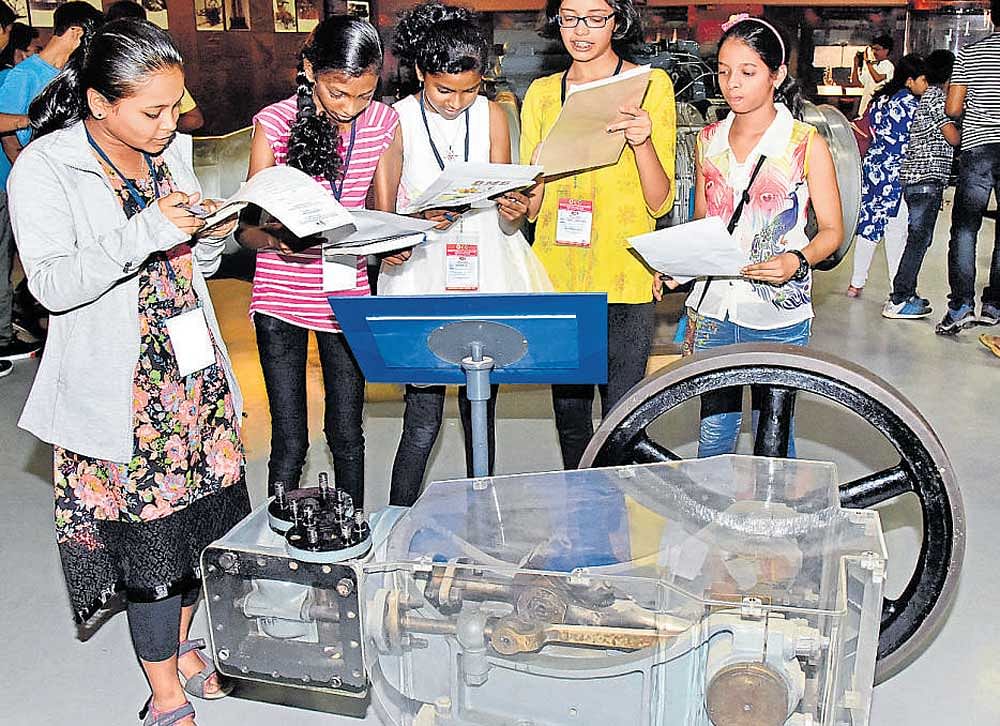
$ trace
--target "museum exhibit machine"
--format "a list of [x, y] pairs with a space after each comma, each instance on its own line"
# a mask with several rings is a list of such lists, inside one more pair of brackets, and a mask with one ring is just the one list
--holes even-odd
[[[964, 514], [951, 465], [934, 432], [908, 401], [873, 374], [841, 360], [788, 346], [734, 346], [729, 351], [691, 357], [643, 381], [613, 410], [590, 443], [580, 470], [431, 483], [412, 508], [389, 507], [367, 516], [321, 474], [318, 486], [278, 492], [202, 556], [213, 654], [222, 673], [280, 703], [308, 703], [303, 694], [332, 696], [320, 708], [359, 717], [369, 706], [383, 723], [415, 725], [689, 724], [693, 726], [859, 726], [867, 724], [873, 684], [891, 677], [919, 654], [939, 629], [955, 592], [964, 550]], [[753, 455], [684, 460], [656, 437], [657, 423], [703, 393], [731, 385], [760, 386], [762, 409]], [[813, 394], [862, 418], [899, 457], [890, 467], [844, 482], [833, 463], [785, 459], [796, 395]], [[899, 596], [886, 597], [889, 558], [876, 506], [904, 493], [917, 496], [924, 529], [913, 574]]]
[[[366, 515], [323, 475], [317, 485], [277, 493], [202, 555], [213, 656], [222, 674], [235, 680], [244, 695], [356, 716], [371, 712], [384, 724], [419, 726], [689, 725], [694, 726], [862, 726], [868, 723], [873, 685], [892, 677], [920, 654], [938, 632], [954, 598], [964, 552], [965, 517], [953, 469], [936, 434], [912, 404], [886, 382], [849, 362], [792, 346], [735, 346], [676, 362], [641, 382], [614, 408], [593, 437], [580, 470], [432, 483], [411, 509], [389, 507]], [[762, 409], [752, 454], [699, 460], [659, 435], [699, 395], [729, 386], [751, 386]], [[679, 87], [676, 223], [691, 217], [694, 133], [725, 110], [713, 99], [712, 76], [692, 44], [653, 50]], [[859, 428], [837, 434], [891, 452], [889, 464], [843, 479], [834, 463], [786, 459], [797, 399], [850, 413]], [[860, 159], [845, 118], [832, 107], [807, 106], [807, 117], [831, 143], [844, 203], [845, 229], [854, 229], [860, 197]], [[918, 502], [920, 538], [911, 568], [888, 553], [878, 508], [905, 495]], [[247, 139], [232, 136], [221, 153], [204, 140], [195, 154], [202, 173], [218, 160], [223, 176], [244, 173], [232, 150]], [[909, 571], [897, 593], [886, 589], [887, 574], [894, 566]], [[818, 408], [801, 406], [797, 426]], [[826, 264], [837, 264], [848, 244]]]

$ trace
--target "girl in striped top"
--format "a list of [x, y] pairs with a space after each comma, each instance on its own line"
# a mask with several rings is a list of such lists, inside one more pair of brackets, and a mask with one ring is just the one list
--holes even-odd
[[[333, 456], [336, 485], [350, 493], [359, 507], [363, 500], [364, 442], [362, 423], [364, 380], [326, 300], [329, 295], [361, 296], [370, 294], [365, 257], [359, 257], [353, 266], [334, 265], [324, 273], [319, 239], [298, 240], [277, 222], [262, 221], [258, 211], [243, 218], [236, 236], [243, 245], [258, 251], [250, 311], [254, 324], [272, 421], [269, 491], [280, 481], [288, 489], [298, 487], [308, 447], [306, 396], [306, 362], [309, 330], [316, 334], [325, 390], [325, 435]], [[320, 24], [307, 41], [299, 60], [296, 95], [265, 108], [255, 116], [249, 175], [276, 164], [288, 164], [314, 176], [347, 208], [363, 208], [372, 186], [376, 208], [392, 212], [400, 176], [401, 152], [396, 111], [373, 100], [382, 64], [382, 46], [374, 26], [349, 16], [332, 16]]]

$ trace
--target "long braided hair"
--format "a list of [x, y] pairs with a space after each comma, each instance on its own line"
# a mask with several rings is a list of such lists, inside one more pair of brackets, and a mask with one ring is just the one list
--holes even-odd
[[303, 63], [307, 59], [312, 67], [314, 79], [324, 73], [335, 72], [356, 78], [368, 72], [378, 75], [382, 69], [383, 55], [382, 44], [375, 28], [367, 22], [348, 15], [332, 15], [319, 24], [308, 38], [300, 54], [296, 78], [297, 115], [289, 133], [287, 164], [313, 176], [326, 178], [332, 185], [341, 173], [342, 160], [339, 153], [339, 131], [337, 123], [318, 111], [314, 96], [315, 82], [308, 79]]

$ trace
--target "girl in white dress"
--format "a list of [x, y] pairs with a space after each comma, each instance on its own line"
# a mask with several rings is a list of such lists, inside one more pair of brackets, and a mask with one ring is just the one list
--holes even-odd
[[[396, 208], [404, 209], [437, 179], [448, 165], [462, 162], [511, 163], [511, 144], [506, 115], [500, 106], [480, 95], [489, 46], [475, 13], [465, 8], [426, 1], [402, 16], [394, 40], [394, 52], [401, 62], [413, 64], [422, 87], [418, 93], [398, 101], [394, 108], [399, 114], [403, 143], [403, 168]], [[458, 215], [440, 209], [427, 215], [441, 223], [403, 264], [383, 265], [377, 288], [379, 295], [466, 293], [541, 292], [553, 290], [546, 274], [520, 230], [527, 208], [527, 196], [512, 191], [487, 207]], [[403, 433], [393, 466], [390, 504], [409, 505], [417, 498], [429, 455], [441, 426], [445, 386], [406, 387]], [[471, 477], [470, 406], [463, 387], [458, 401], [466, 439], [466, 463]], [[496, 391], [489, 401], [490, 473], [494, 462], [494, 427]]]

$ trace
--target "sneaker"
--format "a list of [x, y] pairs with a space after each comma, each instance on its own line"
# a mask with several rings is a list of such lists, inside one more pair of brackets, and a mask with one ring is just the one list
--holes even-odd
[[982, 303], [981, 310], [978, 320], [978, 324], [990, 326], [1000, 323], [1000, 307], [992, 303]]
[[860, 297], [862, 293], [863, 287], [856, 287], [850, 284], [846, 292], [846, 296], [852, 298], [856, 298]]
[[886, 302], [881, 313], [883, 317], [891, 319], [917, 319], [929, 316], [932, 312], [932, 308], [923, 302], [922, 299], [914, 295], [907, 300], [901, 303], [893, 303], [891, 299]]
[[939, 335], [954, 335], [962, 330], [973, 326], [977, 324], [977, 319], [973, 307], [967, 304], [963, 304], [960, 308], [956, 310], [949, 308], [941, 322], [935, 327], [935, 333]]
[[9, 361], [4, 360], [0, 360], [0, 378], [4, 377], [12, 373], [14, 368], [13, 364]]
[[16, 337], [10, 343], [4, 346], [0, 346], [0, 360], [13, 361], [27, 359], [36, 356], [39, 352], [42, 346], [40, 342], [28, 342]]

